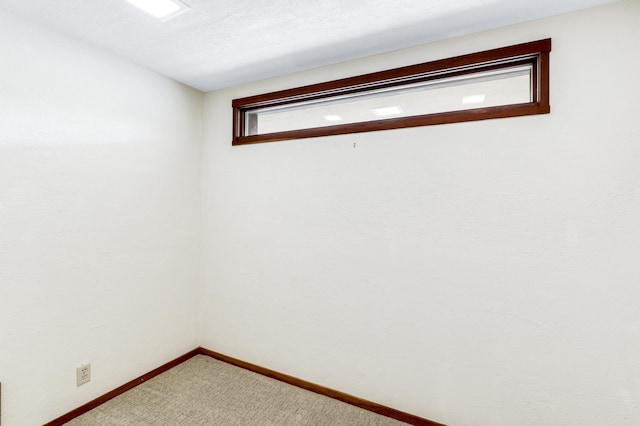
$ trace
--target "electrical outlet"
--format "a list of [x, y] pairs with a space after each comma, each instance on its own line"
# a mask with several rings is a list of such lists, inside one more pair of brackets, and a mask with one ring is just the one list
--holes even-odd
[[79, 367], [77, 367], [76, 372], [77, 386], [80, 386], [84, 384], [89, 382], [91, 379], [91, 364], [87, 364]]

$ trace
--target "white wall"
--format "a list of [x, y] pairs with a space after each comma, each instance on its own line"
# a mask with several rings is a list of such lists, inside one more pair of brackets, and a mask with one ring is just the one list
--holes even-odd
[[[201, 342], [204, 347], [450, 425], [640, 425], [640, 246], [640, 109], [636, 85], [640, 61], [640, 1], [629, 1], [210, 93], [205, 100], [204, 190], [203, 195], [204, 238]], [[551, 60], [551, 115], [535, 116], [235, 147], [231, 147], [231, 99], [249, 95], [545, 38], [553, 37]]]
[[[633, 85], [638, 65], [640, 1], [626, 2], [210, 93], [204, 105], [205, 141], [202, 153], [202, 94], [104, 53], [0, 12], [0, 371], [3, 425], [39, 425], [199, 345], [368, 399], [452, 425], [640, 424], [640, 335], [638, 245], [640, 238], [640, 147], [636, 122], [640, 112]], [[552, 115], [527, 117], [237, 147], [231, 147], [231, 99], [238, 97], [548, 37], [552, 37]], [[94, 380], [76, 389], [75, 366], [91, 361]], [[201, 182], [203, 198], [203, 286], [198, 287]], [[200, 299], [200, 322], [193, 313]]]
[[[2, 425], [36, 425], [52, 419], [196, 347], [196, 288], [199, 275], [200, 165], [202, 94], [164, 77], [57, 34], [29, 24], [16, 17], [0, 11], [0, 225], [0, 380], [2, 384]], [[84, 362], [92, 362], [92, 382], [76, 389], [74, 368]]]

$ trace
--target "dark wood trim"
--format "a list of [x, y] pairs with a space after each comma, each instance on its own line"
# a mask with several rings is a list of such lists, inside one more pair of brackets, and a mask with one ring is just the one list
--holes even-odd
[[421, 417], [394, 409], [335, 390], [319, 385], [285, 374], [253, 364], [210, 350], [201, 347], [198, 349], [200, 354], [209, 356], [216, 359], [286, 383], [309, 391], [335, 399], [366, 410], [391, 418], [416, 426], [443, 426], [442, 424], [431, 421]]
[[197, 355], [205, 355], [238, 367], [272, 378], [309, 391], [335, 399], [366, 410], [416, 426], [443, 426], [443, 425], [420, 417], [350, 395], [291, 376], [234, 358], [205, 348], [199, 347], [103, 395], [51, 421], [43, 426], [60, 426], [74, 419], [123, 393], [180, 364]]
[[[549, 53], [551, 49], [551, 38], [536, 41], [409, 66], [295, 88], [236, 99], [232, 100], [233, 116], [233, 145], [241, 145], [313, 137], [373, 131], [500, 118], [549, 113]], [[329, 98], [338, 95], [346, 95], [376, 89], [397, 86], [408, 83], [420, 82], [516, 65], [530, 62], [533, 67], [533, 101], [525, 104], [473, 109], [381, 120], [288, 131], [248, 136], [244, 134], [244, 112], [258, 108], [293, 104], [298, 102]]]
[[546, 114], [550, 112], [550, 106], [537, 103], [528, 103], [524, 104], [499, 106], [431, 114], [365, 122], [334, 126], [296, 130], [258, 135], [235, 137], [231, 145], [241, 145], [309, 138], [313, 137], [338, 135], [383, 130], [387, 130], [425, 126], [466, 122], [541, 114]]
[[191, 351], [131, 381], [71, 411], [45, 424], [44, 426], [57, 426], [62, 425], [127, 391], [170, 369], [201, 353], [200, 348]]
[[538, 97], [539, 95], [539, 102], [549, 107], [550, 103], [550, 78], [549, 51], [542, 51], [539, 56], [539, 64], [538, 69], [539, 75], [538, 79], [539, 89]]
[[271, 104], [273, 98], [288, 99], [297, 98], [302, 95], [318, 93], [334, 92], [343, 88], [359, 87], [363, 90], [370, 87], [372, 82], [402, 79], [408, 76], [428, 74], [436, 71], [447, 70], [509, 58], [515, 58], [551, 50], [551, 39], [541, 40], [468, 54], [455, 57], [408, 66], [320, 83], [237, 99], [232, 101], [232, 107], [258, 107]]

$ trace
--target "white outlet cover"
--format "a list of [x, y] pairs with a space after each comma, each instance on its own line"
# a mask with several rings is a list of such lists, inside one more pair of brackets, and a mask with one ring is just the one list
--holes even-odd
[[90, 364], [86, 364], [76, 368], [76, 386], [80, 386], [87, 383], [91, 380], [91, 366]]

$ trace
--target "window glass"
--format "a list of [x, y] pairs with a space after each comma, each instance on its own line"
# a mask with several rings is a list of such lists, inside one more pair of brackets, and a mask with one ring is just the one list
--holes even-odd
[[318, 84], [234, 100], [234, 145], [389, 129], [549, 113], [549, 55], [552, 40], [546, 39], [472, 54]]

